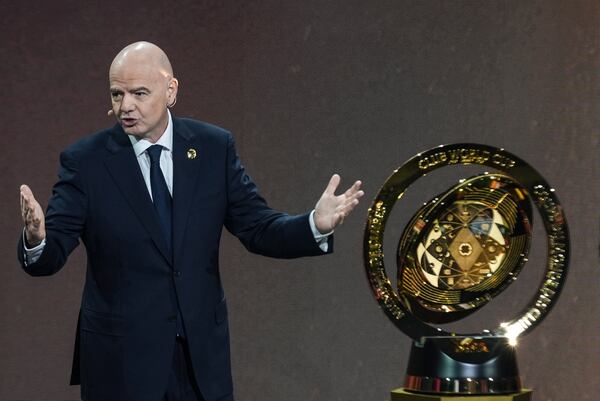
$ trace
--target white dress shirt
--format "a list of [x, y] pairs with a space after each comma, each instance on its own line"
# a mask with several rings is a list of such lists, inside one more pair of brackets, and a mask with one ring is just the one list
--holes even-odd
[[133, 135], [128, 135], [131, 142], [147, 188], [152, 199], [152, 195], [150, 177], [150, 158], [146, 150], [153, 145], [162, 145], [162, 151], [160, 157], [160, 165], [166, 184], [171, 195], [173, 195], [173, 159], [172, 155], [173, 151], [173, 125], [170, 111], [168, 117], [168, 124], [165, 130], [156, 143], [153, 143], [146, 139], [141, 139]]

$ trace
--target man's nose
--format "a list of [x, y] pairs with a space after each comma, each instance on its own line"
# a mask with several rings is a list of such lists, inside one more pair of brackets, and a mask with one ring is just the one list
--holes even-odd
[[127, 113], [133, 111], [135, 108], [135, 102], [132, 96], [131, 95], [126, 93], [125, 95], [124, 93], [120, 106], [120, 111], [123, 113]]

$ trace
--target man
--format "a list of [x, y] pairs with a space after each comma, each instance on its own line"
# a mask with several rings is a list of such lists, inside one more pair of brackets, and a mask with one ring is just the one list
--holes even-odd
[[86, 247], [88, 266], [79, 320], [71, 384], [81, 383], [82, 399], [86, 401], [128, 401], [233, 400], [230, 366], [227, 310], [218, 270], [218, 246], [223, 225], [251, 251], [269, 256], [287, 258], [331, 253], [332, 240], [330, 234], [354, 208], [363, 194], [359, 180], [342, 195], [334, 195], [341, 177], [334, 174], [312, 213], [291, 217], [268, 208], [240, 163], [231, 135], [223, 129], [197, 121], [172, 117], [168, 109], [176, 102], [178, 84], [166, 55], [159, 47], [147, 42], [138, 42], [124, 48], [111, 63], [109, 75], [112, 110], [119, 124], [78, 141], [61, 154], [61, 170], [45, 215], [28, 186], [21, 186], [21, 210], [25, 227], [19, 246], [19, 257], [26, 272], [32, 275], [48, 275], [58, 271], [81, 239]]

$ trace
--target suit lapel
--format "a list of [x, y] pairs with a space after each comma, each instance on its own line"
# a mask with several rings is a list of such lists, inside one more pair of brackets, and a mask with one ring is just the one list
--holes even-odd
[[128, 137], [118, 125], [114, 127], [107, 143], [107, 148], [111, 154], [105, 160], [106, 166], [118, 187], [143, 225], [150, 234], [158, 249], [169, 263], [172, 264], [172, 259], [167, 247], [166, 241], [160, 228], [158, 215], [155, 210], [150, 196], [142, 175], [139, 165]]
[[173, 244], [174, 256], [178, 255], [178, 251], [181, 247], [186, 230], [187, 220], [195, 191], [205, 158], [202, 152], [189, 129], [177, 118], [173, 118], [174, 127], [173, 132]]

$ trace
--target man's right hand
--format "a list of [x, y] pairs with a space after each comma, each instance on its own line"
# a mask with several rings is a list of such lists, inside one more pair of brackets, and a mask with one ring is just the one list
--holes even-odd
[[25, 238], [27, 243], [27, 247], [31, 248], [40, 244], [46, 238], [45, 223], [45, 218], [44, 213], [40, 205], [36, 200], [30, 188], [26, 185], [21, 185], [20, 190], [20, 201], [22, 218], [25, 226]]

